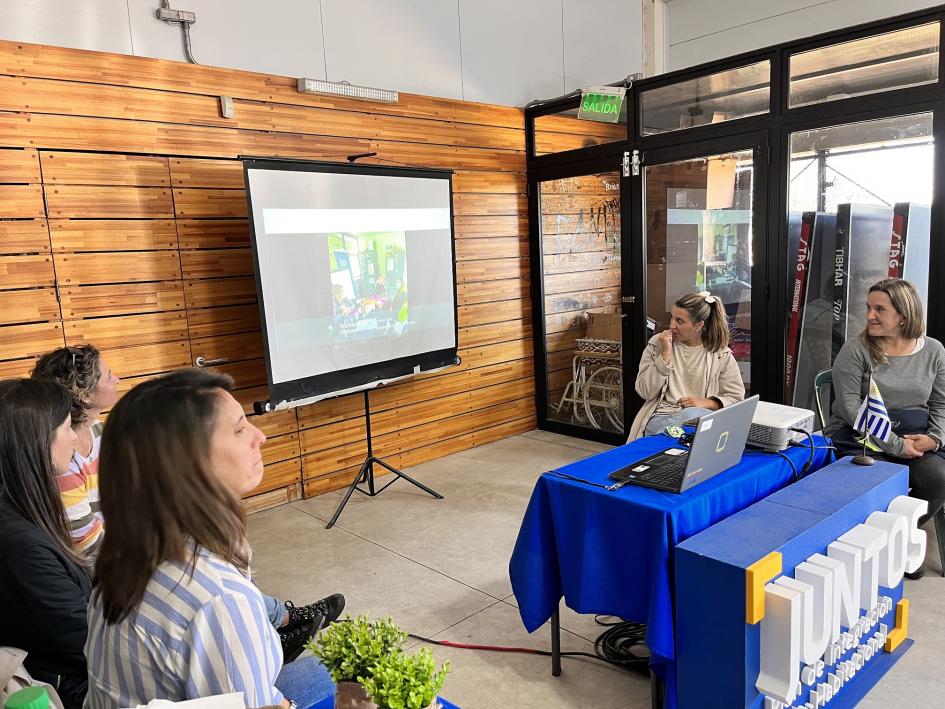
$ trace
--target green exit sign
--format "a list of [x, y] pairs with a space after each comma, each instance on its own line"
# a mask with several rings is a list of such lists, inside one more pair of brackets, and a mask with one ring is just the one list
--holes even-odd
[[621, 87], [593, 87], [582, 90], [581, 102], [578, 114], [579, 119], [599, 121], [600, 122], [615, 123], [619, 122], [625, 96], [626, 89]]

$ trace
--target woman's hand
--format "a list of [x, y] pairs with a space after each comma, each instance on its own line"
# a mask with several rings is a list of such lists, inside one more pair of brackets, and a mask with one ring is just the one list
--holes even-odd
[[937, 442], [931, 437], [925, 434], [908, 434], [903, 437], [913, 442], [913, 446], [920, 454], [929, 451], [935, 450], [938, 446]]
[[693, 407], [706, 408], [713, 411], [721, 408], [717, 400], [707, 398], [689, 397], [684, 397], [678, 400], [679, 405], [684, 408]]
[[658, 337], [661, 350], [661, 355], [665, 363], [669, 364], [672, 358], [673, 344], [673, 337], [671, 329], [667, 329], [660, 333]]
[[903, 437], [903, 452], [901, 457], [909, 459], [918, 458], [922, 456], [925, 451], [918, 448], [917, 443], [914, 439], [919, 436], [911, 434]]

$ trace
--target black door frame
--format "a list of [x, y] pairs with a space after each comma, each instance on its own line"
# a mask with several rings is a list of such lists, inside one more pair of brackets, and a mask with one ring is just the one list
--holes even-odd
[[[621, 296], [626, 295], [625, 284], [628, 270], [627, 255], [630, 215], [627, 178], [623, 176], [622, 167], [627, 144], [620, 142], [596, 146], [593, 157], [566, 162], [558, 161], [554, 164], [529, 170], [527, 176], [529, 240], [531, 259], [531, 290], [535, 365], [536, 413], [540, 429], [613, 445], [625, 443], [629, 424], [626, 418], [626, 406], [623, 432], [615, 433], [549, 419], [547, 356], [544, 325], [546, 316], [543, 284], [544, 258], [542, 243], [540, 207], [541, 202], [540, 183], [552, 180], [613, 171], [620, 176], [621, 228]], [[626, 403], [626, 339], [622, 343], [625, 393]], [[627, 336], [628, 329], [625, 317], [623, 323], [623, 337]]]

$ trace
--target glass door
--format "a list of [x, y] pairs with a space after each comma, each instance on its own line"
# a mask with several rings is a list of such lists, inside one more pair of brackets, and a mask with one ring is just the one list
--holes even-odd
[[572, 166], [567, 174], [539, 175], [533, 184], [537, 191], [537, 237], [540, 242], [539, 286], [536, 294], [537, 325], [536, 346], [545, 366], [536, 368], [540, 425], [550, 430], [613, 443], [622, 442], [625, 436], [623, 354], [623, 314], [621, 310], [622, 243], [621, 157], [597, 160], [587, 170]]
[[[641, 185], [644, 207], [641, 236], [639, 240], [640, 260], [646, 273], [637, 282], [643, 284], [645, 321], [633, 323], [648, 337], [669, 327], [672, 304], [683, 294], [706, 291], [722, 301], [727, 315], [732, 349], [746, 386], [746, 394], [757, 393], [758, 361], [753, 368], [752, 352], [760, 353], [765, 330], [753, 321], [753, 312], [764, 313], [763, 287], [764, 269], [755, 268], [761, 260], [759, 249], [763, 241], [765, 190], [763, 186], [766, 165], [764, 138], [752, 146], [742, 137], [741, 144], [693, 146], [647, 152], [642, 156]], [[640, 352], [627, 354], [639, 361]]]

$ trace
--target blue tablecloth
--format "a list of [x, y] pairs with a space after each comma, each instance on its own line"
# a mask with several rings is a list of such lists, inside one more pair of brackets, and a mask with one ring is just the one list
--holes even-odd
[[[580, 613], [614, 615], [629, 620], [646, 623], [652, 670], [666, 683], [666, 707], [675, 707], [673, 552], [675, 545], [790, 483], [795, 475], [788, 461], [778, 454], [747, 450], [737, 466], [680, 495], [629, 485], [613, 492], [546, 473], [539, 478], [529, 502], [509, 565], [510, 578], [525, 628], [531, 633], [550, 619], [563, 595], [567, 606]], [[667, 447], [672, 442], [665, 435], [641, 439], [561, 468], [561, 474], [608, 485], [607, 474]], [[810, 447], [785, 450], [799, 472], [809, 458]], [[833, 460], [828, 448], [815, 448], [812, 472]], [[822, 437], [814, 436], [817, 447], [828, 445]]]
[[[311, 709], [334, 709], [334, 695], [319, 702], [311, 707]], [[458, 706], [442, 698], [438, 698], [438, 702], [441, 709], [459, 709]]]

